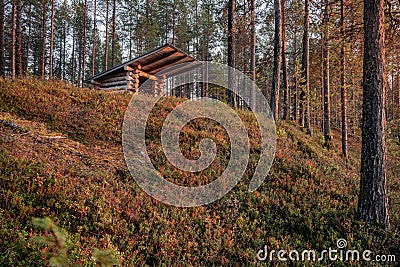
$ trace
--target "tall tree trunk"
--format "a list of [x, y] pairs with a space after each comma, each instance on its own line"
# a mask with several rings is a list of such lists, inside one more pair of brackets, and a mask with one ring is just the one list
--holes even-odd
[[282, 65], [283, 85], [284, 97], [283, 118], [284, 120], [288, 120], [290, 116], [290, 93], [289, 89], [288, 70], [286, 54], [287, 49], [286, 38], [286, 0], [282, 0], [282, 54]]
[[92, 58], [92, 76], [96, 75], [95, 74], [96, 58], [96, 44], [97, 38], [96, 40], [97, 34], [97, 28], [96, 11], [97, 2], [98, 1], [94, 0], [93, 7], [93, 41]]
[[67, 25], [66, 20], [67, 22], [67, 17], [66, 10], [67, 4], [66, 0], [64, 0], [64, 5], [63, 3], [64, 9], [63, 11], [64, 13], [63, 19], [64, 17], [63, 26], [63, 62], [62, 75], [62, 79], [65, 79], [66, 75], [66, 48], [67, 30]]
[[386, 98], [385, 53], [384, 48], [385, 44], [384, 13], [384, 0], [364, 0], [364, 54], [363, 77], [363, 108], [362, 131], [362, 142], [360, 191], [358, 205], [358, 218], [370, 224], [383, 224], [389, 228], [388, 200], [387, 195], [386, 172], [386, 116], [385, 112]]
[[116, 50], [115, 52], [116, 46], [116, 9], [116, 0], [113, 0], [113, 4], [112, 19], [112, 36], [111, 53], [111, 63], [113, 67], [115, 64], [115, 59]]
[[271, 108], [273, 117], [278, 121], [279, 111], [279, 101], [280, 79], [281, 61], [282, 48], [281, 50], [282, 42], [282, 37], [281, 6], [281, 0], [274, 0], [274, 14], [275, 26], [274, 49], [274, 61], [273, 72], [272, 83], [270, 103]]
[[108, 70], [108, 54], [109, 48], [108, 31], [109, 29], [108, 24], [108, 20], [109, 4], [109, 0], [106, 0], [106, 16], [105, 21], [106, 19], [105, 28], [105, 61], [105, 70]]
[[[235, 5], [235, 0], [229, 0], [228, 5], [228, 66], [232, 68], [235, 68], [235, 38], [234, 27]], [[232, 91], [234, 86], [233, 75], [231, 70], [229, 68], [228, 73], [228, 81], [227, 100], [229, 104], [235, 106], [235, 99], [236, 99]]]
[[53, 79], [53, 55], [54, 37], [54, 0], [51, 0], [51, 27], [50, 38], [50, 42], [49, 61], [49, 78], [50, 80]]
[[29, 3], [29, 7], [28, 16], [29, 16], [28, 23], [28, 31], [26, 48], [25, 61], [25, 75], [28, 75], [29, 73], [29, 58], [30, 54], [31, 38], [32, 19], [32, 4]]
[[47, 0], [43, 1], [43, 8], [42, 27], [42, 46], [41, 57], [42, 55], [41, 62], [41, 77], [43, 81], [45, 78], [45, 70], [46, 52], [46, 18], [47, 4]]
[[304, 10], [305, 8], [304, 23], [303, 45], [302, 62], [302, 91], [300, 95], [300, 110], [301, 114], [300, 119], [301, 123], [306, 129], [308, 134], [311, 134], [310, 119], [310, 92], [309, 57], [309, 29], [310, 23], [309, 0], [305, 0]]
[[[84, 26], [83, 29], [83, 45], [82, 64], [82, 80], [85, 80], [86, 75], [86, 58], [87, 40], [87, 0], [84, 0], [83, 21]], [[82, 82], [80, 80], [80, 82], [82, 86]]]
[[[398, 92], [397, 103], [397, 109], [398, 119], [400, 119], [400, 55], [398, 52], [397, 57], [397, 88]], [[400, 140], [400, 137], [399, 138]]]
[[5, 64], [4, 51], [5, 47], [4, 42], [4, 0], [0, 0], [0, 77], [4, 77], [5, 75]]
[[347, 88], [346, 81], [346, 26], [345, 21], [344, 4], [344, 0], [341, 0], [341, 29], [342, 41], [340, 57], [341, 57], [341, 114], [342, 124], [341, 122], [342, 128], [342, 155], [347, 159], [347, 105], [346, 86]]
[[251, 20], [251, 56], [250, 69], [251, 77], [253, 81], [253, 85], [251, 88], [251, 106], [254, 111], [255, 109], [255, 99], [256, 71], [256, 25], [255, 18], [256, 14], [255, 7], [255, 0], [251, 0], [250, 2]]
[[331, 112], [330, 103], [330, 50], [329, 37], [330, 39], [329, 25], [330, 7], [326, 0], [325, 3], [325, 9], [323, 31], [324, 31], [323, 36], [323, 89], [324, 113], [323, 111], [324, 117], [324, 125], [323, 130], [324, 128], [324, 133], [325, 145], [329, 147], [329, 144], [331, 140], [331, 129], [330, 125], [331, 121], [330, 110]]
[[22, 11], [23, 5], [21, 1], [18, 1], [17, 4], [16, 28], [16, 73], [17, 77], [21, 78], [23, 74], [22, 50]]
[[11, 77], [13, 81], [16, 77], [16, 28], [17, 4], [18, 3], [14, 2], [12, 4], [12, 13], [11, 32], [12, 30], [11, 37]]
[[[176, 22], [176, 5], [175, 0], [173, 0], [172, 18], [172, 44], [175, 44]], [[146, 2], [146, 10], [147, 20], [148, 18], [148, 12], [149, 14], [148, 7], [149, 5], [148, 0]], [[228, 19], [228, 24], [229, 22], [229, 17]]]
[[292, 92], [293, 96], [293, 120], [296, 122], [300, 121], [299, 120], [299, 118], [298, 113], [299, 115], [298, 108], [299, 103], [298, 84], [298, 66], [297, 47], [297, 33], [294, 33], [294, 43], [293, 47], [294, 51], [293, 58], [294, 65], [293, 78], [293, 88]]
[[76, 33], [74, 28], [73, 27], [72, 42], [72, 46], [71, 63], [71, 79], [73, 84], [75, 84], [75, 80], [76, 68], [75, 63], [76, 65], [75, 59], [76, 41]]

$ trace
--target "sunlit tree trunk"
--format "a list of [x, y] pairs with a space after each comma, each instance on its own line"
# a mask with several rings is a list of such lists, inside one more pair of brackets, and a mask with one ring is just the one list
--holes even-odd
[[290, 94], [289, 87], [288, 70], [286, 52], [287, 52], [286, 35], [286, 0], [282, 0], [282, 33], [282, 75], [284, 98], [283, 103], [284, 101], [283, 112], [283, 118], [284, 120], [288, 120], [290, 116]]
[[344, 0], [341, 0], [341, 32], [342, 40], [340, 58], [341, 56], [341, 117], [342, 123], [341, 121], [342, 131], [342, 155], [347, 159], [347, 108], [346, 75], [346, 29], [344, 9]]
[[11, 26], [11, 78], [14, 80], [16, 77], [16, 24], [17, 8], [17, 4], [18, 3], [14, 2], [12, 4], [12, 12], [11, 17], [12, 15], [11, 21], [12, 19]]
[[92, 76], [96, 75], [95, 74], [96, 58], [96, 53], [97, 35], [97, 27], [96, 12], [97, 2], [98, 1], [94, 0], [93, 7], [93, 41], [92, 58]]
[[301, 111], [300, 119], [301, 123], [306, 129], [308, 134], [311, 134], [310, 119], [310, 98], [309, 100], [310, 90], [309, 57], [309, 33], [310, 23], [309, 4], [309, 0], [305, 0], [304, 11], [305, 9], [304, 22], [303, 47], [302, 60], [302, 81], [301, 85], [302, 89], [300, 96], [300, 113]]
[[[235, 0], [229, 0], [228, 5], [228, 66], [234, 68], [235, 68], [235, 48], [234, 27], [234, 20], [235, 4]], [[232, 72], [229, 69], [228, 78], [228, 84], [229, 90], [227, 90], [227, 99], [228, 103], [234, 106], [235, 104], [235, 98], [233, 92], [232, 94], [233, 87], [234, 85]]]
[[16, 76], [20, 78], [21, 78], [23, 73], [22, 50], [22, 10], [23, 6], [21, 1], [17, 1], [17, 5], [16, 26]]
[[256, 71], [256, 25], [255, 18], [256, 14], [255, 5], [255, 0], [251, 0], [250, 2], [251, 20], [251, 43], [250, 47], [251, 52], [250, 69], [251, 77], [253, 81], [253, 85], [251, 88], [251, 101], [252, 109], [255, 110], [255, 99]]
[[28, 31], [26, 43], [25, 60], [25, 74], [28, 75], [29, 73], [29, 59], [30, 55], [31, 37], [32, 19], [32, 4], [29, 4], [29, 8], [28, 15], [29, 16], [28, 23]]
[[329, 148], [329, 143], [331, 140], [331, 118], [330, 114], [331, 110], [330, 91], [330, 40], [329, 42], [330, 34], [329, 25], [330, 7], [326, 0], [325, 2], [326, 6], [325, 5], [323, 32], [324, 30], [323, 37], [323, 97], [324, 107], [323, 111], [324, 117], [323, 123], [324, 121], [324, 135], [325, 143]]
[[4, 77], [5, 75], [5, 67], [4, 48], [5, 50], [4, 43], [4, 0], [0, 0], [0, 77]]
[[47, 5], [47, 1], [45, 0], [43, 3], [43, 8], [42, 27], [42, 50], [41, 54], [42, 58], [41, 59], [41, 77], [43, 81], [45, 78], [45, 70], [46, 52], [46, 19]]
[[385, 111], [386, 101], [385, 53], [384, 48], [385, 44], [384, 11], [384, 0], [364, 0], [364, 54], [363, 77], [363, 108], [362, 131], [362, 142], [360, 191], [358, 205], [358, 218], [370, 224], [382, 224], [389, 227], [389, 221], [386, 176], [386, 116]]
[[277, 121], [279, 117], [279, 98], [280, 82], [281, 58], [282, 48], [281, 50], [282, 42], [282, 32], [281, 9], [281, 0], [274, 0], [274, 10], [275, 26], [274, 49], [274, 64], [273, 69], [272, 86], [271, 91], [270, 104], [273, 116]]
[[[82, 63], [82, 80], [85, 80], [86, 68], [86, 58], [87, 40], [87, 0], [84, 0], [83, 21], [83, 44]], [[79, 81], [80, 83], [82, 82], [80, 81]]]
[[111, 54], [111, 65], [113, 66], [117, 63], [115, 62], [116, 60], [116, 43], [117, 39], [116, 30], [116, 0], [113, 0], [113, 4], [112, 19], [112, 35]]
[[53, 55], [54, 37], [54, 0], [52, 0], [51, 3], [51, 27], [50, 38], [50, 42], [49, 61], [49, 78], [50, 80], [53, 79]]
[[106, 9], [105, 26], [105, 70], [108, 70], [108, 54], [109, 48], [108, 31], [109, 29], [108, 24], [108, 20], [109, 4], [109, 0], [106, 0]]

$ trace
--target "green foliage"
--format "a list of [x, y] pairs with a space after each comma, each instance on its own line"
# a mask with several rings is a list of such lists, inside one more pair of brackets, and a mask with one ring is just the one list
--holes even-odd
[[47, 253], [47, 257], [49, 257], [49, 262], [50, 266], [59, 267], [68, 266], [68, 255], [67, 251], [69, 246], [66, 244], [67, 234], [65, 230], [61, 229], [57, 226], [54, 223], [50, 218], [46, 217], [47, 218], [37, 218], [33, 219], [33, 226], [39, 229], [51, 233], [48, 235], [40, 235], [36, 237], [36, 242], [39, 243], [50, 249]]
[[95, 260], [96, 263], [103, 267], [119, 265], [119, 263], [118, 259], [115, 258], [114, 253], [113, 251], [109, 250], [100, 250], [96, 248], [94, 248], [93, 252], [93, 256]]
[[[46, 217], [47, 218], [33, 218], [33, 225], [37, 228], [44, 231], [48, 234], [43, 234], [36, 237], [35, 241], [41, 244], [46, 247], [47, 252], [46, 254], [49, 259], [49, 265], [51, 266], [58, 267], [69, 266], [69, 257], [68, 251], [70, 250], [70, 246], [67, 239], [67, 232], [63, 229], [59, 228], [50, 218]], [[119, 265], [119, 261], [115, 256], [113, 250], [101, 250], [97, 248], [93, 248], [93, 257], [96, 264], [103, 267], [114, 266]]]

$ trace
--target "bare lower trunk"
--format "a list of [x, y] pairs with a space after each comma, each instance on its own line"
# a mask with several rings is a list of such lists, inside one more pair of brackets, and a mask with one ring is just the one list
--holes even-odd
[[46, 2], [45, 1], [43, 5], [43, 9], [42, 28], [42, 50], [41, 69], [41, 77], [43, 81], [45, 78], [45, 70], [46, 52], [46, 13], [47, 7]]
[[347, 158], [347, 107], [346, 84], [346, 36], [345, 38], [346, 30], [345, 20], [344, 7], [344, 0], [341, 0], [341, 33], [342, 37], [341, 56], [341, 112], [341, 117], [342, 123], [341, 121], [342, 131], [342, 153], [345, 158]]
[[0, 0], [0, 77], [4, 77], [5, 73], [5, 67], [4, 48], [4, 0]]
[[325, 145], [329, 146], [331, 139], [331, 129], [330, 124], [331, 120], [330, 111], [331, 113], [330, 104], [330, 58], [329, 37], [330, 39], [329, 32], [329, 17], [330, 15], [329, 4], [325, 7], [324, 24], [324, 32], [323, 43], [324, 41], [323, 48], [323, 85], [324, 91], [323, 89], [324, 109], [324, 133]]
[[96, 0], [94, 0], [93, 6], [94, 4], [93, 15], [93, 42], [92, 59], [92, 76], [96, 75], [95, 74], [96, 56], [96, 41], [97, 29], [96, 12]]
[[290, 93], [289, 88], [288, 71], [286, 53], [287, 49], [286, 40], [286, 0], [282, 0], [282, 33], [282, 74], [284, 98], [283, 114], [283, 118], [284, 120], [288, 120], [290, 116]]
[[111, 52], [111, 64], [113, 67], [116, 63], [116, 43], [117, 39], [116, 34], [116, 0], [113, 0], [113, 4], [112, 19], [112, 35]]
[[[235, 1], [236, 0], [229, 0], [228, 5], [228, 66], [234, 68], [235, 68], [235, 47], [234, 28], [233, 24], [234, 24]], [[234, 84], [232, 72], [228, 69], [228, 87], [229, 87], [227, 91], [227, 102], [233, 106], [235, 106], [234, 95], [232, 92]]]
[[250, 69], [251, 77], [253, 81], [253, 85], [251, 88], [251, 107], [254, 111], [255, 109], [255, 99], [256, 71], [256, 33], [255, 12], [255, 0], [251, 0], [251, 8], [250, 6], [251, 14], [251, 58]]
[[53, 55], [54, 37], [54, 0], [52, 0], [51, 3], [51, 25], [50, 42], [49, 61], [49, 78], [50, 80], [53, 79]]
[[362, 137], [361, 172], [360, 190], [358, 206], [358, 218], [370, 224], [383, 224], [389, 228], [388, 202], [387, 195], [386, 172], [386, 144], [385, 140], [386, 134], [386, 116], [385, 112], [386, 100], [385, 54], [384, 47], [384, 0], [364, 0], [364, 55], [363, 78], [363, 104]]
[[[83, 16], [84, 21], [83, 34], [83, 47], [82, 64], [82, 80], [85, 80], [86, 62], [86, 58], [87, 40], [87, 0], [85, 0], [84, 3], [84, 12]], [[79, 81], [80, 83], [82, 82], [80, 81]]]
[[106, 7], [105, 30], [105, 70], [108, 70], [108, 52], [109, 48], [108, 31], [108, 20], [109, 4], [109, 0], [106, 0]]
[[304, 26], [303, 42], [302, 65], [302, 81], [301, 86], [302, 88], [300, 96], [300, 110], [301, 114], [300, 119], [301, 123], [306, 129], [308, 134], [311, 134], [310, 119], [309, 109], [310, 105], [310, 101], [309, 97], [310, 93], [310, 87], [309, 83], [310, 79], [309, 70], [309, 27], [310, 23], [309, 6], [309, 0], [305, 0], [305, 4], [304, 9], [305, 7]]
[[17, 7], [17, 3], [13, 2], [12, 7], [12, 15], [11, 32], [12, 30], [11, 37], [11, 78], [14, 80], [16, 77], [16, 28], [15, 30], [16, 26]]
[[282, 63], [281, 57], [282, 49], [281, 51], [282, 39], [282, 30], [281, 25], [282, 27], [281, 14], [281, 0], [274, 0], [274, 5], [275, 27], [274, 50], [274, 62], [271, 93], [270, 101], [270, 105], [272, 110], [272, 114], [276, 121], [278, 120], [279, 112], [279, 97], [280, 83], [280, 79], [281, 61]]
[[299, 101], [298, 86], [298, 66], [297, 47], [297, 35], [295, 32], [294, 37], [294, 54], [293, 58], [294, 58], [293, 62], [294, 62], [293, 82], [293, 87], [292, 91], [293, 99], [293, 120], [297, 122], [299, 121], [298, 110]]

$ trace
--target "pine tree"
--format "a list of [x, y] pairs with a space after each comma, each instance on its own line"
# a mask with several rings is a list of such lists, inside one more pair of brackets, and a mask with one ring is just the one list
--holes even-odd
[[361, 176], [358, 206], [358, 218], [368, 223], [373, 224], [379, 223], [389, 227], [389, 221], [386, 176], [386, 116], [385, 112], [386, 102], [385, 52], [384, 5], [384, 0], [364, 0], [364, 54], [363, 77], [363, 109], [362, 132]]

